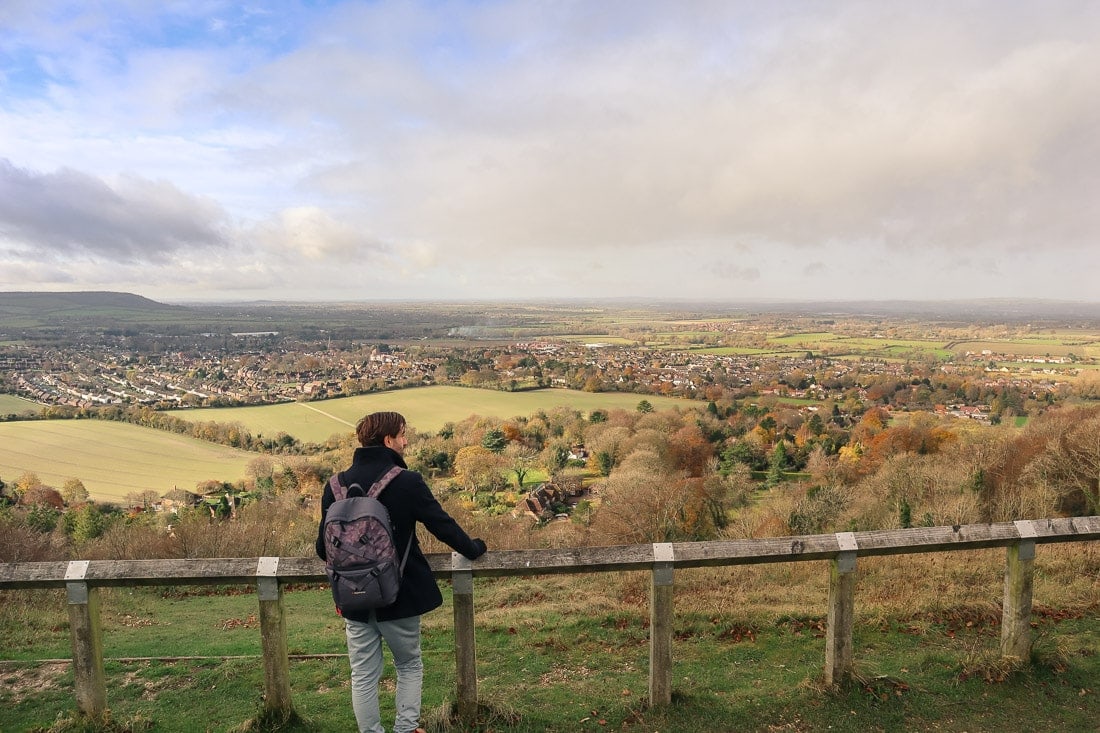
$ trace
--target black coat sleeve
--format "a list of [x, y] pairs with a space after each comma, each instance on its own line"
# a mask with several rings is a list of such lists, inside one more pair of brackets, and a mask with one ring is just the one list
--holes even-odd
[[321, 560], [327, 561], [326, 553], [323, 540], [323, 532], [325, 517], [328, 509], [334, 501], [335, 498], [332, 492], [331, 486], [326, 482], [321, 504], [322, 509], [315, 546], [316, 553]]
[[432, 535], [472, 561], [486, 552], [486, 544], [480, 539], [472, 539], [441, 505], [418, 473], [416, 477], [414, 512], [415, 520], [423, 524]]

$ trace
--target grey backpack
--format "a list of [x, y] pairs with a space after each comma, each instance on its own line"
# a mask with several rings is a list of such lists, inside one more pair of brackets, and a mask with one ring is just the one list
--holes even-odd
[[399, 564], [388, 511], [376, 496], [404, 469], [395, 465], [372, 485], [365, 495], [358, 483], [344, 488], [337, 473], [329, 480], [334, 499], [325, 516], [323, 538], [326, 555], [326, 569], [338, 613], [367, 611], [391, 605], [397, 597], [404, 568], [411, 547], [412, 533]]

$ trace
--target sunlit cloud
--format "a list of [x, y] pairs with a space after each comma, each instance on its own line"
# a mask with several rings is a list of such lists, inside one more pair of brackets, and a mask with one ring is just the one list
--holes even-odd
[[1100, 268], [1096, 206], [1100, 152], [1100, 8], [1073, 2], [916, 5], [893, 0], [876, 3], [627, 3], [284, 3], [276, 13], [228, 2], [174, 5], [118, 1], [88, 7], [65, 0], [6, 3], [0, 13], [0, 120], [0, 258], [60, 287], [91, 283], [102, 263], [143, 266], [117, 286], [137, 291], [169, 271], [189, 297], [229, 297], [234, 267], [256, 291], [325, 294], [332, 278], [360, 266], [379, 297], [659, 296], [726, 297], [733, 282], [744, 297], [830, 297], [842, 293], [927, 298], [1020, 295], [1096, 299], [1086, 273]]

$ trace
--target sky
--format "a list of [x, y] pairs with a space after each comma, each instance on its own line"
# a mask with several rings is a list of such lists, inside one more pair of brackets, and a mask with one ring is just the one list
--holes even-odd
[[345, 0], [3, 0], [0, 4], [0, 291], [118, 290], [166, 301], [445, 300], [639, 297], [738, 301], [1002, 298], [1100, 301], [1100, 4], [1089, 0], [870, 0], [866, 1], [618, 0], [357, 1]]

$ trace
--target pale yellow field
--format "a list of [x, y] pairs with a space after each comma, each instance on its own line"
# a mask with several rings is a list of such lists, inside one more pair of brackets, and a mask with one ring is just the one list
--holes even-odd
[[582, 411], [619, 409], [634, 410], [641, 400], [646, 399], [658, 410], [676, 407], [698, 407], [706, 404], [682, 399], [625, 393], [596, 393], [559, 389], [547, 389], [513, 393], [448, 386], [433, 386], [321, 401], [238, 408], [215, 408], [171, 411], [174, 416], [193, 421], [214, 421], [224, 423], [239, 423], [254, 434], [272, 438], [281, 431], [306, 442], [322, 442], [335, 434], [351, 434], [359, 418], [370, 412], [394, 410], [403, 414], [411, 426], [422, 432], [437, 432], [446, 422], [458, 422], [472, 415], [505, 419], [562, 406]]
[[258, 455], [150, 428], [97, 420], [52, 420], [0, 423], [0, 478], [9, 483], [15, 482], [24, 472], [33, 472], [47, 485], [60, 489], [70, 478], [80, 478], [95, 501], [121, 501], [128, 494], [152, 489], [160, 495], [176, 487], [194, 491], [199, 482], [213, 479], [235, 481], [245, 476], [246, 465]]
[[[54, 420], [0, 423], [0, 479], [14, 483], [25, 471], [35, 472], [45, 484], [60, 489], [69, 478], [79, 478], [96, 501], [120, 501], [128, 494], [151, 489], [160, 494], [177, 487], [193, 491], [199, 482], [213, 480], [234, 482], [245, 476], [247, 464], [258, 455], [150, 428], [97, 420]], [[271, 437], [282, 431], [308, 442], [321, 442], [338, 433], [351, 435], [355, 422], [365, 413], [381, 410], [402, 411], [413, 427], [422, 432], [435, 432], [448, 422], [458, 422], [472, 415], [503, 418], [524, 416], [561, 405], [586, 412], [598, 409], [633, 409], [645, 398], [657, 409], [698, 406], [702, 403], [671, 398], [617, 393], [590, 393], [560, 389], [513, 393], [443, 386], [398, 391], [311, 403], [293, 403], [258, 407], [175, 411], [176, 416], [195, 421], [239, 422], [254, 433]]]

